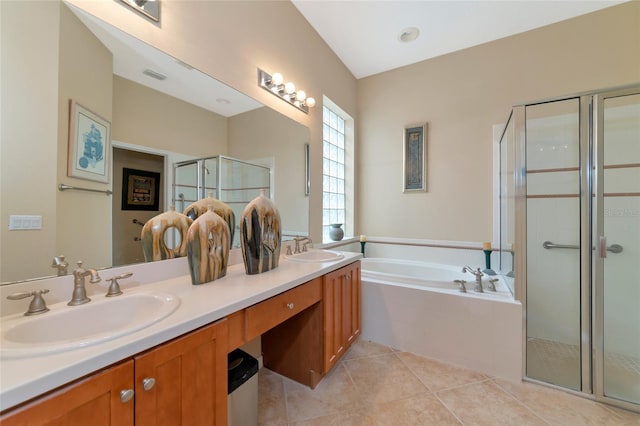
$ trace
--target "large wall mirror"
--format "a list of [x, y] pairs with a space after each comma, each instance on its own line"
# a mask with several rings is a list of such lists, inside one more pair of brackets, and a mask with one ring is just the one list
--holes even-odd
[[[192, 159], [221, 155], [271, 167], [271, 196], [280, 210], [285, 236], [308, 234], [308, 197], [305, 193], [305, 144], [309, 142], [309, 129], [302, 125], [96, 18], [63, 2], [40, 1], [28, 2], [0, 2], [2, 69], [2, 141], [0, 155], [0, 207], [2, 223], [0, 253], [0, 284], [57, 275], [52, 263], [54, 256], [65, 255], [71, 273], [77, 260], [83, 260], [86, 267], [99, 268], [143, 262], [139, 224], [167, 209], [172, 202], [173, 163]], [[110, 123], [112, 146], [109, 152], [109, 184], [66, 176], [71, 99]], [[159, 211], [122, 209], [123, 168], [160, 173]], [[11, 216], [15, 218], [29, 216], [41, 219], [40, 229], [8, 230]], [[60, 184], [114, 193], [59, 190]]]

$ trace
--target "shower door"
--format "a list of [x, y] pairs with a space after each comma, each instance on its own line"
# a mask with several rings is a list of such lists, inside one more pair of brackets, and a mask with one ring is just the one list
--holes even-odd
[[638, 410], [640, 402], [640, 93], [636, 90], [596, 95], [594, 102], [596, 121], [596, 183], [594, 187], [596, 196], [594, 231], [597, 247], [594, 254], [595, 278], [596, 393], [597, 398]]
[[526, 260], [516, 267], [516, 278], [521, 289], [518, 296], [525, 307], [525, 378], [594, 396], [601, 401], [640, 411], [640, 87], [629, 89], [592, 93], [517, 106], [514, 112], [520, 154], [516, 156], [521, 182], [516, 184], [519, 195], [516, 218], [518, 253]]

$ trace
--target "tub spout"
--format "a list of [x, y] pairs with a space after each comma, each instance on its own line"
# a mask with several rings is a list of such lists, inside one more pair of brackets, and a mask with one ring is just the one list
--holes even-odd
[[464, 273], [469, 272], [475, 276], [475, 284], [474, 291], [481, 293], [483, 293], [484, 292], [481, 279], [484, 274], [483, 273], [480, 268], [474, 269], [468, 266], [464, 266], [462, 269], [463, 274]]

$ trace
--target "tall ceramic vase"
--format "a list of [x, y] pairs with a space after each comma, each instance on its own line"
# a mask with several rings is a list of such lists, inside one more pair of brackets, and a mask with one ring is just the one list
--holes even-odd
[[272, 201], [262, 193], [249, 203], [244, 209], [240, 223], [240, 241], [246, 273], [250, 275], [262, 273], [277, 268], [280, 254], [281, 240], [281, 221], [279, 212]]
[[[143, 250], [143, 254], [146, 262], [182, 257], [186, 255], [186, 238], [187, 232], [192, 222], [190, 218], [180, 213], [176, 212], [172, 204], [168, 211], [160, 214], [150, 219], [145, 223], [141, 232], [141, 239]], [[165, 242], [165, 234], [173, 230], [178, 234], [180, 239], [179, 243], [173, 248], [168, 247]]]
[[233, 244], [233, 240], [235, 231], [235, 215], [232, 209], [225, 203], [213, 197], [213, 193], [209, 192], [208, 196], [191, 204], [184, 209], [183, 214], [194, 220], [208, 211], [209, 206], [213, 206], [213, 212], [220, 216], [228, 224], [230, 235], [230, 240]]
[[226, 222], [218, 215], [214, 211], [211, 205], [207, 212], [199, 216], [192, 224], [189, 228], [187, 235], [187, 252], [189, 269], [191, 277], [192, 284], [197, 285], [216, 280], [225, 276], [227, 271], [227, 267], [231, 242], [229, 228]]

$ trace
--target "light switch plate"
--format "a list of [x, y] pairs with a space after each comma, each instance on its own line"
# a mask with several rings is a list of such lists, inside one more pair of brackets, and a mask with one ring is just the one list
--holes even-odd
[[10, 215], [9, 222], [9, 230], [38, 230], [42, 229], [42, 216], [38, 215]]

